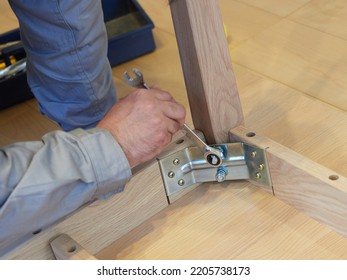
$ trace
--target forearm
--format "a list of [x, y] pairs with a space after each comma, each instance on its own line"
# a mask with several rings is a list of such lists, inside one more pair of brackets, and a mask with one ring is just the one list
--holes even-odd
[[127, 160], [122, 150], [118, 144], [107, 131], [100, 129], [86, 131], [79, 129], [68, 133], [60, 131], [50, 133], [44, 136], [41, 141], [18, 143], [4, 147], [0, 151], [0, 252], [9, 244], [22, 237], [49, 225], [75, 210], [87, 202], [99, 198], [104, 198], [123, 190], [124, 186], [131, 176], [131, 171]]

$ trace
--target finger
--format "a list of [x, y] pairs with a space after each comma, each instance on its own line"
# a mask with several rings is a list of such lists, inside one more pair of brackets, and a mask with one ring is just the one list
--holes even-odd
[[165, 102], [163, 105], [163, 114], [167, 117], [177, 122], [180, 126], [180, 127], [184, 125], [185, 119], [186, 114], [184, 106], [174, 102]]
[[150, 93], [154, 95], [158, 100], [165, 101], [174, 101], [174, 99], [170, 93], [166, 91], [163, 91], [159, 89], [152, 89], [152, 88], [148, 91], [150, 91]]
[[180, 123], [172, 119], [168, 119], [167, 124], [167, 128], [168, 132], [172, 135], [171, 136], [177, 132], [181, 127]]

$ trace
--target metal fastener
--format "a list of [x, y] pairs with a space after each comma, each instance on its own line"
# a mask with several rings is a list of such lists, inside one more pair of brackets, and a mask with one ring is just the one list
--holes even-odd
[[171, 170], [168, 174], [169, 179], [170, 178], [173, 178], [175, 175], [176, 174], [172, 171]]
[[253, 158], [256, 158], [257, 154], [257, 152], [256, 151], [252, 151], [250, 155], [252, 159]]
[[224, 181], [225, 180], [228, 173], [226, 169], [222, 166], [220, 166], [219, 168], [218, 166], [217, 172], [215, 177], [217, 182], [219, 182], [219, 183]]
[[179, 187], [180, 186], [183, 186], [185, 183], [186, 182], [182, 179], [181, 178], [178, 182]]
[[176, 165], [178, 165], [180, 162], [181, 161], [177, 158], [173, 160], [173, 164]]
[[255, 178], [259, 180], [260, 178], [261, 180], [261, 173], [257, 172], [255, 175]]
[[258, 169], [262, 171], [263, 170], [265, 169], [265, 165], [261, 163], [258, 167]]

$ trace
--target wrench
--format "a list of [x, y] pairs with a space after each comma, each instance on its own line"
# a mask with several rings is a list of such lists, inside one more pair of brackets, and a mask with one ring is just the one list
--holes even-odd
[[[223, 154], [221, 150], [212, 147], [206, 144], [185, 122], [183, 128], [186, 130], [187, 134], [195, 143], [204, 154], [204, 157], [209, 164], [213, 166], [218, 167], [222, 162]], [[137, 88], [144, 88], [149, 89], [149, 87], [144, 81], [142, 73], [137, 69], [133, 67], [132, 71], [135, 75], [134, 79], [130, 77], [127, 71], [124, 72], [123, 77], [126, 83], [130, 86]]]

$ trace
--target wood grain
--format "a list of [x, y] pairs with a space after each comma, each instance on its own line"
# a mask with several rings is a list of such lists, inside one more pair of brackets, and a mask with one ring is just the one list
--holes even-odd
[[286, 1], [268, 0], [264, 1], [252, 0], [239, 0], [239, 1], [258, 8], [268, 11], [272, 13], [283, 17], [287, 16], [296, 10], [300, 8], [309, 2], [311, 1], [309, 0], [298, 0]]
[[[300, 24], [300, 10], [307, 1], [286, 1], [220, 0], [221, 9], [231, 37], [228, 41], [234, 63], [234, 71], [243, 107], [247, 127], [347, 177], [347, 144], [346, 140], [347, 120], [345, 112], [318, 100], [324, 100], [327, 95], [334, 106], [341, 104], [341, 91], [335, 89], [334, 83], [324, 81], [332, 76], [341, 78], [341, 85], [345, 80], [344, 60], [341, 51], [346, 49], [341, 39], [346, 29], [346, 24], [340, 24], [338, 29], [320, 29], [339, 18], [343, 19], [342, 9], [329, 9], [321, 13], [322, 17], [312, 18], [316, 23], [306, 20]], [[198, 187], [118, 239], [119, 228], [110, 226], [111, 221], [121, 215], [120, 220], [127, 222], [137, 218], [135, 212], [126, 217], [123, 212], [118, 213], [109, 205], [122, 202], [124, 197], [106, 202], [104, 209], [105, 215], [100, 229], [92, 227], [95, 232], [106, 230], [112, 243], [96, 255], [100, 258], [116, 259], [347, 259], [347, 239], [276, 198], [245, 182], [225, 182], [221, 184], [208, 184]], [[177, 100], [185, 105], [188, 111], [187, 122], [192, 124], [184, 85], [184, 81], [166, 0], [141, 0], [141, 5], [146, 4], [146, 11], [156, 24], [154, 32], [157, 49], [151, 54], [138, 58], [114, 68], [113, 73], [119, 96], [125, 96], [131, 89], [126, 87], [121, 79], [123, 71], [135, 67], [141, 69], [150, 85], [156, 84], [171, 92]], [[28, 105], [33, 109], [29, 111], [25, 103], [0, 112], [0, 141], [8, 143], [25, 139], [39, 139], [43, 133], [51, 130], [32, 103]], [[84, 223], [86, 232], [96, 218], [94, 209], [89, 209], [85, 215], [79, 214], [77, 223], [63, 224], [50, 236], [55, 237], [65, 231], [75, 238], [69, 228]], [[87, 248], [101, 241], [94, 236], [89, 238], [81, 230], [75, 239]], [[297, 27], [292, 29], [280, 28], [275, 25], [298, 8], [289, 21]], [[8, 0], [1, 0], [0, 31], [5, 32], [10, 23], [2, 16]], [[136, 185], [147, 177], [137, 179], [133, 193], [140, 192], [136, 200], [142, 201], [147, 189]], [[303, 88], [308, 82], [318, 85], [314, 89], [319, 95], [308, 95]], [[340, 0], [321, 0], [320, 8], [341, 3]], [[244, 47], [247, 64], [234, 62], [241, 52]], [[36, 246], [26, 246], [24, 258], [34, 254]], [[250, 43], [266, 34], [260, 52], [257, 44]], [[288, 55], [288, 48], [295, 50], [295, 56]], [[43, 257], [53, 258], [51, 251], [45, 247], [49, 254]], [[308, 15], [316, 13], [316, 9], [304, 12]], [[290, 35], [287, 40], [283, 40], [283, 33]], [[310, 73], [315, 70], [315, 75], [305, 76], [306, 72]], [[264, 60], [262, 67], [253, 67]], [[39, 238], [46, 236], [44, 232], [33, 239]], [[304, 37], [315, 38], [310, 42]], [[17, 258], [24, 252], [19, 250]], [[321, 27], [316, 24], [322, 20]], [[50, 238], [44, 246], [48, 246]], [[326, 49], [331, 44], [331, 50]], [[298, 76], [292, 75], [298, 71]]]
[[347, 41], [286, 19], [283, 19], [279, 22], [232, 51], [233, 60], [241, 65], [288, 86], [296, 89], [304, 93], [341, 109], [347, 112], [347, 83], [345, 78], [347, 74]]
[[93, 254], [94, 254], [110, 244], [116, 239], [122, 236], [167, 206], [168, 204], [157, 163], [155, 161], [145, 169], [138, 172], [127, 185], [125, 191], [116, 195], [105, 201], [97, 201], [79, 210], [55, 225], [32, 237], [32, 239], [0, 258], [11, 259], [55, 259], [49, 244], [51, 240], [64, 233], [74, 237], [75, 240], [86, 247]]
[[59, 260], [98, 260], [90, 253], [77, 242], [69, 236], [65, 234], [62, 234], [56, 238], [50, 243], [51, 247], [56, 259]]
[[347, 236], [347, 179], [334, 171], [324, 167], [285, 147], [267, 138], [257, 134], [251, 137], [247, 137], [250, 131], [244, 127], [238, 127], [230, 130], [230, 136], [232, 141], [237, 141], [246, 142], [267, 150], [268, 161], [273, 187], [274, 195], [290, 205], [331, 228], [342, 235]]
[[191, 1], [174, 1], [171, 5], [171, 11], [174, 24], [177, 41], [180, 53], [181, 61], [194, 124], [195, 128], [203, 132], [206, 138], [207, 143], [211, 144], [216, 143], [226, 143], [228, 138], [227, 134], [228, 128], [237, 126], [243, 122], [243, 116], [242, 109], [237, 89], [233, 71], [218, 4], [216, 0], [211, 1], [207, 0], [193, 0]]
[[290, 16], [287, 18], [296, 22], [313, 28], [346, 40], [347, 38], [347, 29], [343, 28], [347, 25], [347, 2], [343, 0], [336, 0], [332, 1], [322, 0], [310, 0], [307, 4], [290, 15]]

